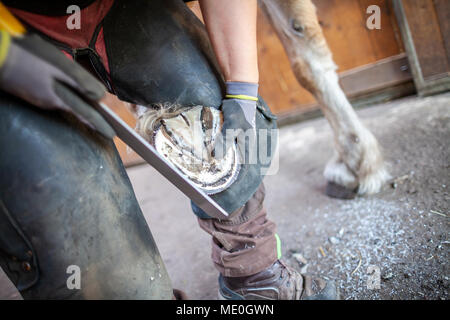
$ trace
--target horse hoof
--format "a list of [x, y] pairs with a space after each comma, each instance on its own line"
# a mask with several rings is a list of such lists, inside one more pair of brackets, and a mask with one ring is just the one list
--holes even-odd
[[349, 200], [355, 198], [357, 194], [358, 188], [351, 189], [333, 182], [329, 181], [327, 184], [325, 192], [327, 196], [334, 198]]

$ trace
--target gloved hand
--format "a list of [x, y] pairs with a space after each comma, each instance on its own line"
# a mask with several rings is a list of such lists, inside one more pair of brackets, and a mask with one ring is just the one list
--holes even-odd
[[224, 99], [221, 106], [223, 117], [223, 123], [221, 135], [217, 136], [214, 150], [214, 154], [216, 158], [220, 159], [224, 157], [229, 149], [237, 139], [238, 144], [243, 147], [245, 142], [244, 140], [246, 136], [251, 137], [251, 143], [256, 141], [255, 119], [258, 87], [258, 84], [242, 82], [226, 82], [226, 99]]
[[102, 84], [79, 65], [69, 59], [54, 46], [35, 35], [26, 35], [20, 38], [11, 37], [6, 31], [0, 31], [0, 89], [19, 97], [34, 105], [43, 109], [59, 109], [72, 113], [81, 121], [107, 138], [112, 138], [115, 134], [113, 130], [103, 118], [88, 102], [93, 101], [99, 101], [105, 94], [106, 90]]

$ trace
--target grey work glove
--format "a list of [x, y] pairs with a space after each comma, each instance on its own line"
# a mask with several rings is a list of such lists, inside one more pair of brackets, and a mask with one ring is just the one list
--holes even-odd
[[81, 121], [107, 138], [112, 138], [115, 134], [113, 130], [100, 114], [90, 105], [88, 101], [99, 101], [107, 92], [102, 84], [79, 65], [69, 59], [54, 46], [35, 35], [26, 35], [21, 38], [12, 38], [7, 32], [0, 32], [0, 41], [3, 52], [7, 52], [5, 58], [0, 63], [0, 89], [19, 97], [32, 104], [43, 109], [59, 109], [72, 113]]
[[258, 84], [241, 82], [226, 82], [227, 89], [226, 96], [222, 103], [223, 124], [221, 132], [221, 135], [217, 136], [214, 150], [214, 154], [216, 158], [220, 159], [224, 157], [231, 146], [237, 141], [242, 153], [244, 152], [245, 138], [250, 138], [250, 143], [254, 143], [256, 136], [255, 121], [257, 97], [258, 88]]

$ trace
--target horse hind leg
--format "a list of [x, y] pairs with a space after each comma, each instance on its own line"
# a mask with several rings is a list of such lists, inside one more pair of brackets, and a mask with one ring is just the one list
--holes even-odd
[[312, 93], [317, 100], [324, 115], [328, 121], [333, 131], [335, 154], [325, 167], [324, 174], [328, 181], [327, 194], [333, 197], [350, 198], [357, 194], [372, 194], [378, 192], [390, 177], [385, 165], [378, 142], [371, 132], [365, 127], [357, 116], [340, 86], [335, 64], [318, 21], [315, 7], [310, 0], [260, 0], [260, 6], [270, 20], [288, 55], [294, 74], [301, 85]]

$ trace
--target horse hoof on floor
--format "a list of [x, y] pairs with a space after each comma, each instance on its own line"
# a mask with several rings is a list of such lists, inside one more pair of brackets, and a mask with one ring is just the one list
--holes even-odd
[[325, 192], [327, 196], [334, 198], [350, 200], [355, 198], [358, 192], [358, 188], [351, 189], [341, 185], [334, 182], [329, 181], [327, 184]]

